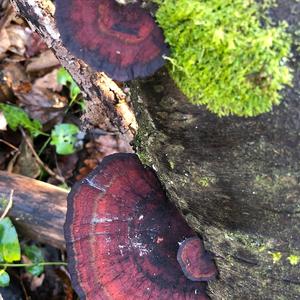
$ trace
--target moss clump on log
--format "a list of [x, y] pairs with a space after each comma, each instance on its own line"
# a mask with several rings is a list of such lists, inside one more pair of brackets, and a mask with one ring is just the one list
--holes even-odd
[[[171, 48], [170, 67], [171, 74], [179, 87], [192, 103], [206, 105], [209, 110], [221, 116], [234, 114], [240, 116], [253, 116], [272, 110], [272, 105], [280, 103], [281, 96], [279, 92], [286, 84], [290, 84], [292, 76], [286, 62], [290, 52], [291, 38], [286, 32], [287, 23], [281, 22], [277, 27], [273, 27], [270, 20], [261, 13], [266, 4], [259, 4], [251, 0], [157, 0], [159, 7], [156, 16], [161, 27]], [[262, 27], [261, 20], [265, 23]]]

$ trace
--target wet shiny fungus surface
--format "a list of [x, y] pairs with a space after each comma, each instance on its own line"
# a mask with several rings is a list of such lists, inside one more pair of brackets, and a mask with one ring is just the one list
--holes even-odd
[[82, 299], [163, 299], [208, 299], [205, 293], [205, 283], [191, 281], [185, 276], [176, 258], [180, 243], [189, 238], [198, 239], [174, 206], [168, 201], [162, 188], [153, 170], [142, 165], [135, 154], [115, 154], [105, 158], [99, 166], [85, 179], [75, 185], [68, 197], [68, 208], [65, 226], [65, 235], [67, 246], [69, 268], [74, 288]]
[[206, 252], [202, 241], [197, 237], [191, 237], [193, 238], [188, 238], [181, 243], [178, 250], [177, 255], [177, 259], [180, 265], [185, 276], [191, 280], [196, 281], [206, 281], [211, 280], [215, 278], [217, 274], [216, 267], [212, 259], [210, 254]]
[[58, 28], [64, 45], [76, 56], [84, 61], [93, 68], [98, 71], [104, 71], [112, 78], [119, 81], [125, 81], [140, 77], [151, 75], [164, 64], [164, 60], [162, 56], [168, 54], [168, 48], [164, 42], [164, 38], [162, 32], [151, 15], [145, 9], [141, 8], [139, 3], [121, 5], [113, 0], [56, 0], [56, 11], [55, 15]]

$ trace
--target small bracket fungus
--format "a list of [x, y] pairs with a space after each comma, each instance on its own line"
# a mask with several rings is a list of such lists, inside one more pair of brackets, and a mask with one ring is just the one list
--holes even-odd
[[181, 243], [179, 249], [177, 253], [177, 259], [181, 267], [183, 272], [187, 278], [193, 281], [207, 281], [216, 278], [216, 270], [215, 266], [213, 262], [210, 258], [210, 254], [205, 251], [203, 243], [198, 237], [193, 237], [185, 240]]
[[102, 71], [106, 73], [112, 78], [119, 81], [125, 81], [140, 77], [151, 75], [164, 64], [163, 55], [168, 54], [168, 48], [164, 42], [164, 38], [161, 30], [155, 22], [151, 15], [137, 3], [130, 3], [126, 5], [122, 5], [113, 0], [56, 0], [56, 11], [55, 15], [58, 28], [64, 45], [76, 56], [84, 61], [93, 68], [98, 71]]
[[[66, 222], [64, 226], [70, 273], [73, 285], [80, 298], [89, 300], [104, 299], [122, 300], [127, 299], [159, 299], [163, 300], [198, 299], [204, 300], [208, 298], [205, 292], [205, 282], [196, 282], [200, 280], [206, 281], [216, 276], [216, 268], [209, 255], [206, 255], [201, 241], [187, 224], [174, 206], [168, 201], [162, 188], [153, 170], [143, 166], [135, 154], [115, 154], [105, 158], [99, 166], [85, 179], [76, 183], [68, 197], [68, 206]], [[204, 270], [198, 270], [202, 265]]]

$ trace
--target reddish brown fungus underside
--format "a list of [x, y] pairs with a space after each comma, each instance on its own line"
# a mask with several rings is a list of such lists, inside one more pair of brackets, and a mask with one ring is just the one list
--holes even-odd
[[214, 263], [210, 258], [210, 254], [205, 251], [203, 243], [198, 237], [191, 237], [193, 238], [188, 238], [181, 243], [179, 249], [177, 253], [177, 259], [181, 267], [183, 272], [187, 278], [193, 281], [207, 281], [216, 278], [216, 269]]
[[[153, 170], [143, 166], [135, 154], [115, 154], [105, 158], [99, 166], [85, 179], [75, 185], [68, 197], [68, 205], [67, 216], [64, 230], [67, 247], [70, 274], [74, 288], [82, 299], [96, 300], [101, 299], [158, 299], [162, 300], [177, 299], [208, 299], [205, 293], [205, 283], [192, 281], [187, 278], [177, 260], [178, 255], [184, 259], [182, 252], [188, 253], [187, 257], [191, 258], [190, 249], [196, 249], [196, 258], [191, 261], [196, 266], [210, 266], [209, 278], [216, 274], [216, 269], [209, 256], [205, 254], [202, 242], [190, 228], [174, 206], [167, 200], [164, 192]], [[200, 241], [192, 245], [186, 241]], [[204, 275], [203, 280], [208, 280]]]
[[58, 28], [63, 42], [68, 49], [76, 56], [84, 61], [93, 68], [98, 71], [104, 71], [112, 78], [119, 81], [125, 81], [140, 77], [151, 75], [164, 64], [164, 60], [162, 56], [168, 54], [168, 48], [164, 42], [164, 38], [161, 30], [157, 25], [152, 17], [145, 9], [141, 8], [139, 3], [133, 3], [125, 5], [120, 5], [114, 0], [56, 0], [56, 11], [55, 15]]

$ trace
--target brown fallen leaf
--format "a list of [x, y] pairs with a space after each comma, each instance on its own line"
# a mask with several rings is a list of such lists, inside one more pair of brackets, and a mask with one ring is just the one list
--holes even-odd
[[10, 43], [11, 44], [8, 50], [14, 53], [19, 55], [24, 56], [24, 55], [26, 51], [26, 46], [25, 46], [28, 42], [30, 35], [31, 30], [27, 27], [25, 27], [18, 25], [12, 25], [12, 24], [6, 28], [7, 33], [9, 37]]
[[111, 154], [119, 152], [131, 152], [133, 151], [131, 147], [125, 140], [118, 136], [114, 135], [110, 135], [102, 135], [91, 141], [85, 144], [85, 148], [87, 152], [87, 159], [83, 160], [83, 166], [79, 169], [79, 173], [76, 177], [77, 180], [79, 180], [86, 176], [90, 171], [96, 167], [99, 162], [101, 162], [104, 157]]
[[54, 69], [54, 70], [40, 78], [36, 79], [34, 83], [34, 87], [40, 90], [44, 89], [48, 89], [55, 92], [61, 92], [62, 88], [62, 85], [58, 83], [57, 78], [58, 69]]
[[48, 49], [44, 52], [43, 52], [38, 56], [30, 59], [30, 63], [27, 65], [26, 70], [28, 72], [35, 72], [46, 69], [52, 68], [60, 65], [59, 61], [58, 60], [55, 56], [52, 51]]
[[31, 84], [23, 66], [19, 63], [6, 63], [6, 64], [2, 66], [2, 71], [3, 77], [2, 75], [3, 80], [7, 86], [7, 87], [11, 89], [14, 94], [28, 92], [31, 90]]
[[[36, 178], [40, 175], [41, 169], [30, 149], [26, 143], [24, 139], [23, 139], [19, 147], [20, 153], [16, 160], [16, 161], [13, 166], [12, 172], [15, 173], [29, 177], [34, 178]], [[28, 138], [31, 142], [32, 144], [32, 140], [29, 136]]]
[[28, 57], [32, 57], [38, 54], [47, 50], [48, 48], [47, 44], [41, 38], [39, 34], [35, 32], [31, 32], [30, 36], [26, 45], [26, 56]]
[[31, 118], [40, 120], [42, 124], [47, 124], [49, 128], [56, 123], [62, 120], [65, 109], [68, 104], [67, 98], [60, 95], [56, 91], [60, 91], [62, 87], [57, 82], [57, 70], [55, 70], [38, 79], [32, 84], [29, 80], [29, 78], [25, 71], [24, 67], [19, 63], [8, 63], [3, 66], [3, 79], [7, 86], [18, 99], [20, 103], [20, 106], [24, 108]]
[[8, 34], [5, 28], [0, 31], [0, 58], [3, 58], [5, 53], [7, 52], [11, 45], [11, 42]]
[[56, 78], [57, 74], [57, 70], [55, 70], [38, 79], [33, 83], [31, 90], [27, 93], [16, 93], [16, 95], [30, 116], [31, 118], [40, 120], [42, 124], [47, 124], [49, 128], [56, 123], [61, 122], [64, 115], [64, 111], [68, 104], [68, 100], [66, 97], [62, 96], [55, 91], [61, 91], [61, 86], [57, 82]]
[[73, 176], [73, 173], [76, 168], [78, 161], [78, 153], [74, 153], [74, 154], [62, 156], [58, 156], [57, 159], [57, 173], [61, 174], [65, 179], [67, 179]]

